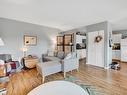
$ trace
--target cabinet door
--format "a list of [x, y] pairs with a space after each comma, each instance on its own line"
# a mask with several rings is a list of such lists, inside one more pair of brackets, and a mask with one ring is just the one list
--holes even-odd
[[76, 43], [81, 43], [80, 35], [76, 35]]
[[57, 46], [57, 51], [63, 51], [63, 46]]
[[57, 36], [57, 45], [63, 45], [63, 36]]
[[70, 46], [64, 46], [64, 53], [67, 54], [71, 52], [72, 51], [72, 47]]
[[120, 59], [121, 57], [120, 50], [116, 50], [116, 59]]
[[121, 46], [121, 61], [123, 61], [127, 62], [127, 46]]
[[113, 59], [117, 58], [114, 56], [116, 55], [114, 49], [112, 52], [112, 59]]
[[82, 58], [85, 58], [86, 56], [86, 49], [82, 49], [81, 55], [82, 53]]
[[119, 50], [113, 50], [112, 53], [112, 59], [116, 59], [120, 60], [121, 58], [121, 51]]
[[127, 45], [127, 39], [121, 39], [121, 43], [122, 47], [123, 45]]
[[64, 45], [68, 45], [73, 44], [72, 40], [73, 38], [72, 34], [68, 34], [64, 35]]

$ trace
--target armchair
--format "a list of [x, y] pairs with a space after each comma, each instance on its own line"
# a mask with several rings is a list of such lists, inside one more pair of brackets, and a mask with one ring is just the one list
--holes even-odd
[[72, 70], [76, 69], [78, 72], [79, 64], [79, 58], [77, 53], [76, 52], [72, 52], [68, 54], [67, 55], [62, 61], [62, 70], [64, 73], [64, 79], [66, 76], [66, 72], [72, 71]]
[[18, 61], [12, 61], [11, 55], [9, 54], [0, 54], [0, 77], [8, 76], [9, 74], [16, 71], [16, 70], [20, 65]]

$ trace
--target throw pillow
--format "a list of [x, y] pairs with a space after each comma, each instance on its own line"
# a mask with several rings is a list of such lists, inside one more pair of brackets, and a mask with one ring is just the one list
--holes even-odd
[[48, 56], [54, 56], [54, 52], [52, 51], [48, 51]]
[[70, 59], [72, 57], [72, 53], [71, 53], [67, 54], [68, 55], [64, 58], [66, 59]]
[[60, 51], [62, 52], [58, 52], [57, 57], [61, 59], [64, 59], [64, 52]]

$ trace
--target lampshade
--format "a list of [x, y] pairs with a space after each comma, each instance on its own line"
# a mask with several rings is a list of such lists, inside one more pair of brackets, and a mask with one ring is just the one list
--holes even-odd
[[23, 49], [22, 47], [22, 51], [25, 52], [28, 50], [25, 46]]
[[0, 46], [4, 46], [4, 43], [2, 39], [0, 37]]

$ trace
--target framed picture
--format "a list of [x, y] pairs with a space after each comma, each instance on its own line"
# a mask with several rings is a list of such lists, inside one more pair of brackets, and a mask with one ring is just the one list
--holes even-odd
[[36, 46], [37, 44], [37, 36], [32, 36], [24, 35], [24, 45], [29, 46]]

